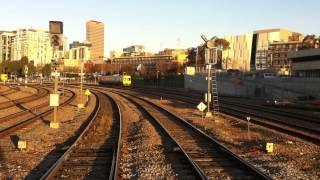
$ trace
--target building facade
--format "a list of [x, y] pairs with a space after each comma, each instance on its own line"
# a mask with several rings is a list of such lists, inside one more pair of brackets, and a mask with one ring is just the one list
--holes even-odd
[[175, 49], [165, 48], [164, 50], [159, 52], [159, 55], [165, 55], [172, 56], [174, 61], [176, 61], [180, 64], [182, 64], [186, 63], [187, 59], [188, 51], [187, 49]]
[[253, 70], [262, 70], [269, 69], [271, 68], [271, 64], [268, 60], [268, 55], [269, 45], [274, 42], [286, 42], [290, 41], [290, 37], [296, 36], [301, 37], [303, 36], [299, 33], [293, 32], [283, 29], [265, 29], [267, 30], [262, 30], [254, 31], [253, 34], [252, 47], [251, 56], [251, 60], [250, 62], [252, 71]]
[[141, 45], [132, 45], [134, 46], [130, 46], [126, 48], [123, 48], [123, 56], [129, 57], [130, 56], [145, 56], [146, 50], [145, 51], [145, 46]]
[[119, 51], [110, 51], [110, 58], [118, 58], [122, 56], [123, 54], [123, 52]]
[[223, 50], [222, 55], [222, 68], [227, 70], [230, 69], [237, 69], [244, 72], [246, 71], [250, 71], [250, 61], [252, 46], [252, 40], [253, 34], [249, 33], [244, 35], [229, 36], [225, 36], [224, 39], [228, 41], [230, 43], [228, 49]]
[[0, 63], [4, 61], [11, 61], [13, 59], [13, 55], [12, 53], [14, 52], [13, 49], [14, 46], [13, 46], [15, 35], [13, 32], [8, 32], [2, 31], [4, 32], [0, 32]]
[[92, 46], [89, 49], [91, 53], [91, 57], [94, 61], [95, 60], [103, 59], [104, 55], [104, 23], [92, 20], [91, 20], [86, 23], [86, 40], [90, 42]]
[[288, 57], [292, 62], [292, 69], [293, 75], [301, 77], [314, 78], [320, 78], [320, 48], [316, 48], [314, 49], [309, 49], [297, 51], [295, 51], [288, 53]]
[[90, 49], [91, 45], [89, 42], [82, 42], [74, 41], [73, 43], [69, 45], [69, 50], [66, 52], [65, 57], [63, 61], [64, 67], [64, 69], [67, 69], [69, 67], [80, 67], [82, 61], [86, 62], [86, 61], [90, 60], [90, 52], [89, 47]]
[[52, 56], [53, 54], [53, 50], [51, 46], [50, 35], [48, 31], [31, 29], [17, 29], [19, 30], [13, 32], [15, 33], [13, 56], [12, 60], [19, 60], [24, 56], [28, 57], [29, 61], [34, 61], [34, 64], [38, 65], [39, 64], [46, 64], [51, 63]]
[[289, 52], [297, 51], [299, 47], [303, 46], [302, 45], [302, 41], [291, 41], [287, 42], [275, 42], [270, 44], [268, 50], [268, 62], [270, 62], [271, 66], [271, 70], [275, 71], [278, 75], [291, 75], [292, 73], [292, 62], [287, 56]]

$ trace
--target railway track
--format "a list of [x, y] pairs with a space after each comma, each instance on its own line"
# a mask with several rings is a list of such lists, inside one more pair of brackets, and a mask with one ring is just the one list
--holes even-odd
[[[0, 130], [0, 138], [4, 138], [3, 137], [13, 133], [14, 132], [28, 126], [33, 123], [45, 116], [46, 116], [53, 112], [53, 108], [51, 108], [49, 109], [37, 114], [35, 114], [32, 116], [22, 120], [21, 119], [16, 122], [15, 123], [5, 127]], [[60, 106], [64, 106], [72, 102], [75, 97], [75, 93], [72, 91], [70, 91], [71, 95], [69, 98], [70, 99], [65, 100]], [[8, 120], [11, 120], [12, 116], [19, 117], [25, 115], [25, 112], [21, 112], [21, 114], [18, 113], [9, 117], [2, 121]]]
[[[116, 100], [121, 103], [120, 107], [125, 109], [126, 115], [123, 115], [123, 132], [123, 136], [120, 145], [120, 153], [118, 161], [121, 166], [112, 179], [134, 179], [155, 178], [157, 173], [159, 179], [167, 178], [170, 179], [206, 179], [205, 176], [194, 163], [165, 128], [159, 124], [156, 118], [137, 103], [131, 99], [124, 96], [110, 95]], [[132, 118], [134, 114], [140, 117], [138, 119]], [[130, 117], [128, 117], [128, 113], [130, 113]], [[132, 105], [129, 108], [128, 104]], [[135, 162], [143, 162], [141, 163], [137, 163]]]
[[11, 86], [5, 86], [9, 88], [4, 91], [1, 91], [0, 94], [0, 96], [6, 96], [10, 94], [14, 93], [20, 90], [19, 87], [10, 85]]
[[[235, 116], [239, 118], [244, 121], [246, 121], [246, 117], [250, 116], [251, 118], [250, 122], [257, 124], [288, 134], [292, 135], [316, 144], [320, 144], [320, 122], [316, 120], [311, 121], [308, 119], [302, 119], [301, 115], [299, 119], [291, 117], [293, 116], [286, 117], [282, 111], [280, 115], [273, 110], [267, 110], [266, 111], [267, 107], [265, 107], [261, 110], [257, 110], [256, 107], [253, 109], [248, 105], [242, 106], [237, 103], [232, 103], [224, 104], [223, 101], [220, 105], [220, 111], [228, 115]], [[144, 95], [148, 94], [153, 96], [169, 98], [179, 100], [196, 106], [201, 100], [200, 98], [192, 97], [177, 93], [169, 93], [157, 92], [154, 89], [153, 92], [144, 91], [143, 93]], [[141, 92], [142, 91], [136, 91]]]
[[88, 124], [82, 132], [74, 142], [62, 156], [44, 175], [41, 179], [107, 179], [117, 173], [116, 171], [118, 166], [117, 162], [118, 158], [118, 143], [120, 140], [121, 134], [121, 114], [118, 105], [109, 97], [99, 92], [94, 92], [97, 100], [97, 104], [87, 120]]
[[[220, 104], [231, 105], [229, 104], [235, 105], [249, 109], [256, 110], [263, 112], [275, 114], [292, 118], [299, 119], [305, 122], [312, 122], [319, 123], [320, 121], [317, 115], [314, 115], [309, 112], [305, 111], [301, 111], [289, 109], [287, 109], [283, 107], [273, 107], [268, 104], [262, 103], [261, 101], [253, 100], [246, 100], [245, 102], [243, 98], [224, 97], [224, 96], [219, 99]], [[173, 95], [182, 96], [191, 95], [188, 97], [191, 97], [195, 99], [202, 100], [204, 97], [204, 95], [197, 93], [189, 93], [178, 91], [166, 89], [158, 89], [151, 88], [150, 90], [152, 91], [164, 93]], [[133, 90], [138, 89], [136, 90], [141, 90], [145, 91], [145, 89], [135, 88]]]
[[203, 179], [217, 179], [215, 178], [223, 179], [227, 178], [242, 179], [272, 179], [261, 172], [238, 156], [233, 153], [220, 143], [204, 133], [191, 124], [176, 115], [165, 109], [149, 101], [134, 95], [130, 94], [123, 95], [123, 91], [120, 92], [112, 90], [112, 92], [116, 93], [128, 99], [133, 102], [146, 112], [148, 112], [166, 131], [176, 141], [179, 146], [187, 155], [189, 160], [196, 167], [198, 172], [203, 176]]
[[15, 106], [21, 104], [30, 102], [46, 96], [49, 95], [49, 90], [45, 88], [34, 87], [37, 89], [37, 93], [26, 97], [20, 98], [13, 100], [8, 101], [0, 103], [0, 110], [1, 110]]
[[[49, 98], [47, 102], [41, 103], [35, 106], [33, 106], [29, 108], [25, 108], [23, 107], [21, 111], [11, 114], [10, 114], [6, 116], [0, 117], [0, 124], [7, 121], [11, 120], [15, 118], [19, 118], [20, 117], [31, 113], [32, 115], [35, 111], [39, 111], [42, 108], [48, 107], [49, 105]], [[72, 94], [71, 90], [66, 89], [66, 91], [70, 93], [72, 96]]]

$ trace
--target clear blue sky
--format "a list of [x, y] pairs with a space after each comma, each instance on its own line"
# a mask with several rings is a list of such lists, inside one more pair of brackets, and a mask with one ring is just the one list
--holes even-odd
[[221, 36], [226, 35], [243, 34], [254, 30], [266, 28], [284, 28], [306, 34], [320, 34], [320, 15], [319, 10], [320, 4], [320, 0], [225, 0], [180, 0], [117, 0], [45, 0], [1, 0], [0, 17], [0, 30], [14, 30], [18, 28], [37, 28], [48, 29], [48, 20], [59, 20], [64, 22], [64, 30], [65, 34], [68, 38], [69, 43], [74, 40], [79, 40], [81, 41], [85, 39], [85, 25], [86, 21], [92, 19], [105, 22], [105, 44], [106, 46], [105, 55], [109, 57], [109, 50], [120, 50], [128, 45], [139, 44], [145, 45], [148, 50], [157, 51], [161, 48], [170, 47], [174, 48], [178, 46], [178, 39], [180, 39], [180, 47], [185, 48], [195, 46], [202, 41], [199, 35], [204, 34], [210, 37], [216, 35]]

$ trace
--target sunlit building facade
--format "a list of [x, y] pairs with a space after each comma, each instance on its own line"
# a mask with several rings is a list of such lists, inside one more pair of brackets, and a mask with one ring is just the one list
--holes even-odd
[[187, 49], [175, 49], [165, 48], [164, 50], [159, 52], [159, 55], [168, 55], [173, 57], [174, 61], [176, 61], [180, 64], [182, 64], [186, 63], [187, 59], [188, 51]]
[[11, 61], [13, 58], [13, 44], [15, 36], [15, 33], [11, 32], [2, 31], [1, 33], [0, 31], [0, 62], [7, 61]]
[[86, 23], [86, 40], [90, 42], [92, 45], [89, 49], [91, 53], [91, 57], [94, 61], [95, 60], [103, 59], [104, 55], [104, 23], [92, 20], [91, 20]]
[[271, 67], [271, 62], [268, 61], [268, 53], [269, 45], [274, 42], [286, 42], [290, 41], [290, 37], [294, 36], [295, 35], [301, 35], [300, 33], [292, 32], [285, 29], [267, 29], [265, 30], [261, 30], [255, 31], [254, 30], [253, 35], [251, 57], [250, 65], [251, 63], [251, 68], [257, 70], [261, 70], [270, 69]]
[[35, 66], [36, 65], [41, 65], [51, 63], [53, 52], [51, 45], [49, 32], [43, 30], [27, 29], [19, 29], [16, 31], [14, 31], [15, 34], [13, 54], [12, 60], [19, 60], [24, 56], [28, 57], [29, 61], [34, 61]]
[[250, 70], [250, 61], [252, 46], [252, 40], [253, 34], [249, 33], [244, 35], [229, 36], [225, 36], [224, 39], [228, 41], [230, 43], [228, 49], [223, 50], [222, 57], [222, 68], [225, 69], [237, 69], [245, 72]]
[[271, 70], [275, 71], [277, 74], [282, 75], [291, 75], [292, 73], [292, 60], [287, 57], [289, 52], [293, 52], [298, 50], [298, 48], [302, 46], [302, 41], [299, 41], [299, 39], [295, 40], [297, 41], [281, 42], [276, 42], [272, 43], [269, 45], [268, 56], [268, 62], [270, 62], [271, 66]]

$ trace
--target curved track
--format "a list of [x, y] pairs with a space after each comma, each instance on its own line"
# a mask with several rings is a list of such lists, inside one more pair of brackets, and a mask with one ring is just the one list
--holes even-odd
[[[2, 110], [8, 108], [25, 103], [27, 103], [38, 99], [47, 96], [49, 94], [49, 90], [45, 88], [37, 87], [32, 87], [35, 88], [37, 91], [37, 93], [29, 96], [12, 100], [0, 103], [0, 110]], [[16, 92], [18, 91], [13, 91]], [[4, 94], [3, 96], [5, 96]]]
[[[35, 115], [29, 118], [22, 120], [11, 125], [7, 127], [0, 130], [0, 138], [1, 138], [14, 132], [28, 126], [36, 121], [42, 117], [46, 116], [53, 112], [53, 108], [50, 108], [50, 109]], [[64, 106], [72, 102], [75, 97], [75, 93], [72, 91], [70, 91], [71, 95], [71, 97], [62, 103], [60, 106]], [[11, 116], [16, 116], [18, 117], [24, 115], [24, 111], [22, 114], [17, 114]]]
[[226, 178], [249, 179], [272, 179], [267, 176], [245, 161], [230, 151], [224, 146], [198, 129], [194, 126], [167, 110], [151, 102], [133, 95], [132, 94], [128, 94], [122, 91], [120, 92], [112, 90], [114, 92], [133, 101], [152, 116], [176, 141], [184, 152], [188, 155], [189, 161], [193, 163], [199, 172], [203, 175], [204, 179]]
[[[121, 115], [120, 110], [116, 103], [105, 95], [99, 92], [94, 92], [97, 99], [95, 108], [86, 121], [88, 123], [83, 131], [63, 155], [47, 172], [41, 179], [107, 179], [114, 176], [116, 174], [118, 154], [118, 143], [121, 136], [120, 132], [121, 126]], [[107, 102], [111, 103], [112, 109], [108, 111]], [[109, 129], [111, 125], [111, 130]]]

